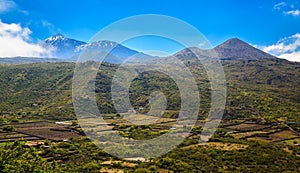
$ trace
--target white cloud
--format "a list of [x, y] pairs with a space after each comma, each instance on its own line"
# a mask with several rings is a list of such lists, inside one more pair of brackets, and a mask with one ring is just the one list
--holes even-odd
[[60, 29], [55, 27], [55, 25], [50, 22], [46, 20], [42, 20], [41, 23], [43, 27], [48, 29], [49, 33], [52, 34], [60, 33], [62, 31]]
[[1, 46], [0, 53], [0, 57], [14, 57], [18, 56], [29, 57], [40, 57], [50, 55], [50, 50], [46, 50], [46, 49], [37, 44], [34, 44], [30, 42], [30, 34], [32, 33], [30, 29], [26, 27], [22, 28], [20, 24], [12, 23], [11, 24], [3, 23], [0, 19], [0, 48]]
[[281, 2], [276, 4], [273, 6], [273, 10], [274, 9], [281, 12], [286, 15], [299, 16], [300, 14], [300, 10], [296, 7], [298, 3], [296, 1], [294, 4], [283, 2]]
[[0, 13], [3, 13], [15, 8], [16, 7], [16, 3], [14, 1], [10, 0], [0, 0]]
[[284, 13], [288, 15], [299, 16], [300, 14], [300, 10], [296, 9], [298, 10], [291, 10]]
[[281, 10], [281, 8], [286, 6], [287, 5], [286, 2], [281, 2], [276, 4], [272, 7], [276, 10]]
[[297, 52], [289, 53], [288, 53], [280, 55], [279, 58], [288, 59], [286, 60], [300, 62], [300, 51]]
[[259, 46], [257, 47], [264, 51], [280, 58], [283, 58], [292, 61], [296, 61], [300, 62], [300, 33], [297, 33], [293, 35], [282, 39], [281, 39], [275, 44], [267, 46]]
[[42, 23], [43, 27], [52, 27], [50, 28], [54, 27], [54, 25], [46, 20], [42, 20]]

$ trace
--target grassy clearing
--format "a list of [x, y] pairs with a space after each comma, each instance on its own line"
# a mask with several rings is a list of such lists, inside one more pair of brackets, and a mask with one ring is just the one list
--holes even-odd
[[100, 171], [100, 172], [113, 173], [124, 173], [124, 170], [118, 169], [102, 168]]
[[250, 137], [254, 135], [262, 134], [266, 134], [271, 133], [276, 131], [276, 129], [263, 129], [265, 130], [253, 131], [239, 132], [237, 131], [230, 133], [231, 137], [232, 135], [233, 137], [238, 139]]
[[252, 138], [247, 138], [247, 140], [251, 141], [255, 141], [259, 142], [268, 143], [273, 142], [267, 138], [261, 137], [250, 137]]
[[270, 137], [272, 141], [279, 141], [289, 139], [298, 137], [298, 135], [293, 132], [288, 130], [283, 130], [285, 131], [276, 132], [278, 133], [270, 134], [269, 137]]
[[241, 124], [232, 126], [228, 126], [227, 128], [241, 131], [246, 131], [255, 130], [259, 130], [269, 127], [265, 125], [256, 124], [252, 123], [247, 124], [249, 123], [243, 123]]
[[126, 116], [126, 118], [127, 120], [132, 123], [138, 125], [143, 125], [152, 124], [159, 120], [159, 117], [152, 116], [141, 114], [132, 114], [128, 116]]
[[269, 132], [261, 131], [250, 131], [248, 132], [234, 133], [231, 134], [232, 137], [233, 135], [233, 137], [238, 139], [247, 137], [257, 134], [264, 134]]
[[248, 140], [252, 140], [260, 142], [277, 142], [290, 139], [292, 138], [296, 138], [299, 136], [293, 132], [289, 130], [282, 130], [284, 131], [275, 132], [277, 133], [272, 133], [265, 137], [261, 137], [257, 136], [258, 137], [252, 137], [246, 139]]

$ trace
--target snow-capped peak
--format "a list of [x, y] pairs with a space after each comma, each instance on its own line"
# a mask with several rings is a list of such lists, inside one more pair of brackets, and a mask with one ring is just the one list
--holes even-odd
[[61, 34], [57, 34], [53, 36], [48, 38], [40, 43], [42, 46], [48, 49], [52, 49], [53, 51], [52, 56], [56, 58], [67, 59], [73, 58], [80, 55], [80, 53], [84, 52], [85, 51], [90, 51], [102, 53], [103, 52], [108, 52], [113, 58], [114, 59], [108, 61], [115, 63], [120, 62], [129, 57], [137, 54], [138, 52], [134, 50], [132, 50], [113, 41], [104, 40], [88, 43], [65, 37]]
[[61, 34], [59, 33], [50, 37], [45, 40], [47, 42], [53, 42], [59, 40], [64, 40], [68, 39]]
[[96, 48], [104, 49], [108, 49], [113, 48], [119, 44], [117, 43], [112, 41], [102, 40], [103, 41], [99, 41], [85, 44], [77, 46], [75, 50], [75, 52], [78, 52], [89, 49], [98, 49]]

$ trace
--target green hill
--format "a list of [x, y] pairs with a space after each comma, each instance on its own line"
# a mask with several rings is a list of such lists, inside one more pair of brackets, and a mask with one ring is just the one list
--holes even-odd
[[[227, 119], [248, 118], [267, 119], [276, 121], [279, 119], [285, 119], [289, 121], [300, 121], [300, 80], [299, 76], [300, 72], [300, 64], [279, 59], [267, 59], [265, 60], [222, 60], [227, 80], [228, 93], [226, 110], [224, 116]], [[22, 120], [33, 119], [62, 120], [69, 120], [75, 118], [72, 102], [72, 78], [75, 63], [36, 63], [34, 64], [10, 65], [1, 65], [0, 72], [0, 107], [1, 113], [5, 118]], [[151, 92], [159, 90], [163, 92], [166, 96], [168, 101], [168, 110], [179, 110], [180, 102], [180, 95], [177, 87], [174, 81], [164, 74], [156, 72], [147, 72], [141, 74], [132, 82], [130, 90], [130, 96], [131, 102], [135, 108], [144, 107], [149, 109], [148, 98]], [[110, 88], [112, 77], [118, 66], [106, 63], [102, 65], [97, 77], [96, 84], [96, 92], [99, 109], [103, 113], [116, 113], [110, 98]], [[206, 116], [210, 102], [209, 85], [205, 71], [201, 64], [197, 62], [190, 63], [186, 61], [198, 84], [201, 97], [201, 101], [200, 118]]]

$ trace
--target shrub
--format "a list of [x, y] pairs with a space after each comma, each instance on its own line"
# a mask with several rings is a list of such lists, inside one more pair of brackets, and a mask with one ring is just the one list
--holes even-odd
[[15, 127], [11, 125], [7, 125], [9, 126], [4, 126], [3, 129], [3, 131], [10, 132], [14, 131], [15, 129]]

